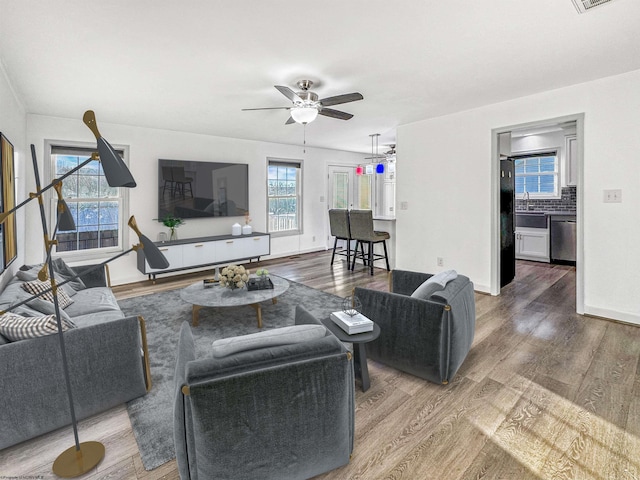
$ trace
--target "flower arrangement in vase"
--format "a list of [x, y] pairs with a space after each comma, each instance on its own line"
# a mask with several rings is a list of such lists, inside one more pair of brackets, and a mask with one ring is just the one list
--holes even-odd
[[250, 271], [241, 265], [237, 266], [232, 264], [222, 269], [220, 273], [219, 282], [221, 286], [226, 287], [232, 290], [244, 287], [249, 277]]
[[[169, 227], [170, 231], [169, 241], [178, 240], [176, 229], [180, 226], [186, 223], [185, 221], [178, 217], [168, 214], [160, 220], [164, 226]], [[154, 219], [157, 220], [159, 219]]]

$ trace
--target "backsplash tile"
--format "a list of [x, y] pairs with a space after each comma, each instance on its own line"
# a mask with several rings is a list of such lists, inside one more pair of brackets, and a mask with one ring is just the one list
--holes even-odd
[[[559, 211], [576, 212], [576, 186], [569, 186], [561, 188], [561, 199], [537, 199], [531, 198], [529, 201], [529, 211]], [[526, 200], [523, 200], [521, 195], [516, 195], [516, 210], [518, 211], [526, 209]]]

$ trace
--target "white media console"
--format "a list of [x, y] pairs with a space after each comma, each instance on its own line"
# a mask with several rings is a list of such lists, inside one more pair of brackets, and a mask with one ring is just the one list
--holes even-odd
[[270, 234], [256, 232], [249, 235], [236, 236], [228, 235], [195, 238], [165, 242], [154, 242], [169, 261], [169, 267], [165, 269], [152, 269], [139, 250], [137, 256], [137, 268], [150, 279], [156, 280], [156, 275], [189, 269], [226, 264], [254, 259], [258, 260], [261, 256], [270, 254]]

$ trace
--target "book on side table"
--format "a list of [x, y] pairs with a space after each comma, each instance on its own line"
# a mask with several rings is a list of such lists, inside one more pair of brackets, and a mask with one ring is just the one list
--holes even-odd
[[349, 335], [360, 333], [368, 332], [373, 330], [373, 322], [361, 313], [351, 316], [342, 311], [330, 313], [331, 320]]

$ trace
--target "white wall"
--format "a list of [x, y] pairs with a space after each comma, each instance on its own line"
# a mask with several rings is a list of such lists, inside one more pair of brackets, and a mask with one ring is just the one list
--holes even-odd
[[[397, 210], [397, 268], [434, 272], [444, 269], [436, 265], [436, 257], [444, 257], [444, 268], [453, 268], [470, 277], [480, 291], [490, 291], [491, 273], [491, 235], [492, 205], [491, 196], [492, 129], [581, 113], [585, 113], [584, 134], [584, 293], [585, 313], [597, 315], [640, 324], [640, 261], [638, 208], [640, 204], [640, 134], [640, 71], [612, 77], [399, 127], [397, 138], [398, 173], [397, 177], [398, 203], [408, 202], [408, 210]], [[603, 204], [603, 189], [623, 189], [623, 202], [619, 204]]]
[[[304, 154], [302, 147], [128, 126], [102, 123], [98, 112], [96, 112], [100, 132], [110, 143], [129, 146], [130, 168], [138, 186], [130, 191], [130, 214], [134, 215], [143, 233], [152, 239], [167, 228], [153, 219], [157, 217], [157, 171], [159, 158], [201, 161], [217, 161], [249, 164], [249, 207], [254, 231], [266, 232], [267, 219], [266, 208], [266, 185], [267, 157], [303, 160], [303, 235], [271, 238], [271, 256], [282, 256], [325, 248], [326, 226], [326, 202], [320, 203], [320, 197], [326, 197], [326, 163], [360, 163], [365, 155], [348, 152], [307, 147]], [[45, 140], [61, 140], [81, 142], [95, 142], [93, 135], [81, 121], [83, 112], [79, 112], [77, 120], [31, 115], [27, 116], [28, 142], [35, 144], [41, 169]], [[180, 238], [186, 238], [230, 233], [232, 223], [244, 223], [242, 217], [207, 219], [189, 219], [178, 231]], [[119, 284], [146, 279], [136, 268], [136, 256], [132, 253], [110, 264], [112, 284]], [[33, 220], [27, 226], [27, 264], [43, 261], [42, 243], [39, 224]], [[130, 237], [130, 244], [136, 239]]]
[[[26, 142], [26, 116], [25, 109], [15, 95], [8, 79], [0, 58], [0, 131], [12, 144], [14, 148], [14, 155], [16, 179], [16, 204], [25, 199], [25, 188], [24, 183], [25, 171], [31, 172], [31, 161]], [[18, 267], [23, 264], [25, 251], [24, 244], [25, 233], [24, 226], [24, 208], [17, 213], [17, 233], [18, 257], [7, 269], [0, 278], [0, 289], [9, 281]], [[39, 238], [42, 242], [42, 234]]]

